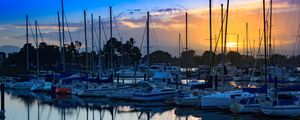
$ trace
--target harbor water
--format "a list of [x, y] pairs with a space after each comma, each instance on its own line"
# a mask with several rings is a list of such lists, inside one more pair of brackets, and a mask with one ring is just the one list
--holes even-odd
[[272, 118], [258, 114], [240, 114], [242, 115], [233, 114], [225, 110], [202, 110], [198, 108], [192, 107], [177, 107], [172, 105], [168, 105], [163, 102], [159, 101], [155, 102], [140, 102], [120, 100], [114, 100], [107, 98], [84, 98], [76, 96], [71, 95], [67, 96], [60, 96], [53, 94], [40, 93], [36, 93], [24, 90], [14, 90], [6, 89], [5, 92], [5, 120], [236, 120], [277, 119], [284, 119], [282, 118]]

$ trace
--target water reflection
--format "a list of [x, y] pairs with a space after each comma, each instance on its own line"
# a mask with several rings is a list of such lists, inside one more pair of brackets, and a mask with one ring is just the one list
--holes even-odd
[[228, 112], [224, 111], [205, 111], [198, 108], [181, 107], [177, 107], [168, 105], [163, 102], [159, 101], [155, 102], [137, 102], [121, 100], [114, 100], [107, 98], [80, 97], [71, 95], [69, 96], [60, 96], [53, 94], [38, 93], [34, 93], [29, 91], [19, 90], [6, 90], [5, 98], [6, 106], [6, 120], [75, 120], [201, 120], [236, 120], [269, 119], [269, 118], [254, 114], [234, 115]]

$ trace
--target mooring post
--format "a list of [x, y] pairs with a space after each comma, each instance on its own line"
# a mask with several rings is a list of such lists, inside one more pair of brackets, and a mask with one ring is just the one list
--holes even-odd
[[117, 85], [119, 85], [119, 74], [115, 75], [117, 76]]
[[5, 101], [4, 95], [5, 97], [4, 92], [4, 83], [1, 83], [1, 107], [0, 116], [1, 120], [3, 118], [5, 118], [5, 102], [4, 99]]
[[176, 74], [176, 89], [178, 89], [179, 81], [179, 76], [180, 75]]

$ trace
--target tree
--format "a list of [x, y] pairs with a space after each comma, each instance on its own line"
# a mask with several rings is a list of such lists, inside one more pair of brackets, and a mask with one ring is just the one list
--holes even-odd
[[228, 52], [226, 56], [226, 60], [230, 62], [231, 63], [236, 66], [240, 65], [242, 61], [242, 57], [241, 56], [238, 52], [237, 52], [232, 51]]
[[[215, 56], [216, 58], [216, 54], [212, 52], [208, 51], [206, 51], [202, 54], [202, 58], [203, 60], [205, 65], [210, 65], [211, 62], [211, 57], [215, 57], [213, 58], [212, 59], [214, 59], [214, 61], [216, 61]], [[215, 65], [216, 62], [212, 62], [215, 63], [212, 65]]]
[[205, 64], [202, 56], [197, 55], [194, 57], [195, 65], [195, 66], [204, 65]]
[[273, 64], [282, 65], [290, 63], [288, 62], [288, 58], [285, 56], [277, 54], [273, 54], [272, 56], [271, 54], [270, 60], [270, 64]]
[[183, 67], [188, 68], [190, 68], [195, 67], [195, 63], [194, 59], [195, 55], [195, 51], [193, 50], [187, 50], [189, 51], [185, 51], [181, 53], [182, 60], [181, 58], [183, 65], [182, 63]]
[[134, 63], [139, 61], [141, 59], [141, 55], [142, 55], [139, 48], [135, 46], [134, 47], [135, 42], [133, 38], [131, 38], [123, 44], [115, 38], [111, 38], [113, 39], [108, 40], [106, 44], [105, 43], [103, 51], [105, 62], [105, 64], [109, 65], [111, 61], [111, 47], [112, 49], [113, 61], [114, 66], [119, 65], [120, 65], [121, 60], [117, 58], [120, 58], [123, 53], [124, 60], [123, 61], [125, 65], [134, 65]]
[[134, 65], [134, 63], [139, 61], [140, 60], [142, 55], [139, 48], [135, 46], [134, 47], [135, 42], [133, 38], [130, 38], [129, 40], [125, 42], [122, 46], [123, 51], [122, 54], [123, 52], [124, 61], [128, 61], [124, 63], [127, 63], [127, 65]]
[[[150, 58], [150, 64], [159, 63], [169, 63], [172, 59], [171, 53], [170, 55], [168, 52], [164, 52], [164, 51], [159, 50], [157, 51], [152, 52], [149, 56]], [[146, 55], [145, 58], [147, 57]]]

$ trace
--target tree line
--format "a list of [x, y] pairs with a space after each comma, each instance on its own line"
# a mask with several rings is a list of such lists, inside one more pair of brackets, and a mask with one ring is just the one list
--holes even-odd
[[[43, 70], [61, 70], [62, 63], [61, 58], [61, 50], [64, 50], [65, 55], [64, 57], [67, 68], [71, 68], [84, 69], [88, 66], [97, 66], [99, 57], [98, 50], [87, 52], [79, 52], [82, 47], [82, 42], [75, 41], [68, 44], [63, 45], [63, 49], [56, 45], [49, 45], [45, 42], [41, 42], [38, 47], [40, 68]], [[106, 43], [101, 51], [101, 60], [102, 69], [108, 69], [112, 67], [118, 68], [123, 63], [124, 66], [134, 66], [138, 64], [146, 63], [147, 54], [143, 57], [140, 49], [135, 46], [135, 41], [132, 37], [124, 43], [123, 43], [115, 38], [110, 38]], [[169, 53], [161, 50], [157, 50], [150, 54], [150, 64], [161, 63], [165, 63], [179, 66], [187, 68], [197, 67], [200, 65], [216, 65], [222, 62], [222, 54], [216, 54], [210, 51], [206, 51], [201, 55], [196, 54], [194, 50], [183, 51], [180, 57], [173, 56]], [[37, 63], [37, 48], [32, 45], [33, 44], [27, 43], [21, 48], [19, 52], [13, 53], [9, 53], [2, 65], [2, 67], [12, 67], [14, 66], [19, 68], [25, 70], [26, 66], [27, 46], [28, 48], [30, 69], [33, 71], [35, 70]], [[239, 52], [229, 51], [226, 55], [226, 61], [236, 66], [243, 67], [249, 67], [254, 65], [255, 62], [258, 66], [264, 64], [263, 57], [256, 58], [252, 56], [241, 55]], [[268, 57], [268, 63], [271, 65], [294, 66], [300, 66], [300, 55], [296, 56], [289, 57], [284, 55], [277, 54], [273, 54]], [[89, 60], [85, 60], [88, 55]], [[211, 60], [211, 56], [213, 56], [212, 61]], [[91, 56], [95, 56], [92, 59]]]

